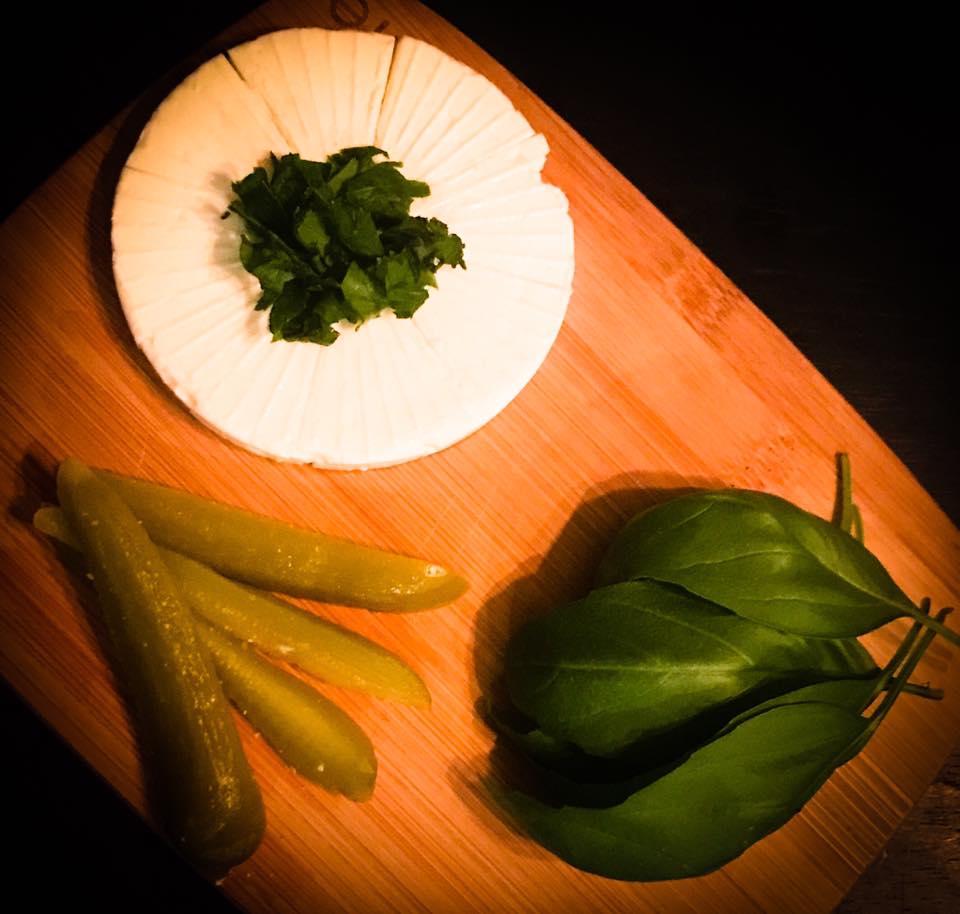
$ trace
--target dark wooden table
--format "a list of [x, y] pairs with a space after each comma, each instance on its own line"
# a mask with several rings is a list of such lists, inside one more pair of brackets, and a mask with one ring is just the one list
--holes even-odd
[[[763, 13], [730, 9], [623, 12], [616, 4], [542, 5], [535, 16], [516, 2], [469, 4], [433, 0], [429, 4], [479, 43], [577, 128], [705, 251], [792, 340], [886, 440], [955, 522], [960, 521], [956, 418], [956, 336], [949, 317], [957, 305], [955, 148], [948, 138], [955, 106], [950, 28], [922, 5], [884, 14], [877, 7], [840, 17], [831, 7], [768, 5]], [[37, 910], [66, 887], [99, 910], [233, 911], [214, 890], [191, 875], [137, 817], [4, 687], [6, 826], [15, 846], [6, 866], [8, 892], [23, 889]], [[3, 60], [6, 132], [0, 215], [4, 215], [89, 136], [172, 65], [256, 4], [169, 2], [149, 13], [74, 9], [49, 20], [46, 9], [23, 9], [8, 34], [37, 50], [30, 69], [9, 54]], [[881, 856], [837, 911], [936, 914], [960, 909], [960, 760], [958, 751]]]

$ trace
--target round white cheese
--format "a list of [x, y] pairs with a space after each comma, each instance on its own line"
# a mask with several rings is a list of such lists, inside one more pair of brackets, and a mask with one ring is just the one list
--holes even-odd
[[[290, 29], [264, 35], [202, 65], [163, 102], [144, 130], [121, 175], [113, 211], [114, 270], [120, 299], [134, 337], [162, 378], [198, 418], [241, 445], [273, 457], [334, 468], [389, 466], [436, 452], [459, 441], [492, 419], [519, 393], [542, 364], [562, 323], [571, 289], [574, 260], [572, 226], [564, 193], [540, 180], [548, 146], [495, 85], [424, 41], [363, 32]], [[320, 162], [346, 146], [377, 145], [402, 164], [405, 176], [429, 183], [431, 196], [414, 201], [412, 213], [439, 218], [464, 240], [467, 270], [442, 267], [427, 301], [410, 320], [385, 312], [354, 330], [348, 327], [332, 346], [271, 340], [266, 313], [253, 310], [260, 286], [238, 261], [242, 221], [228, 212], [232, 185], [270, 157], [293, 151]]]

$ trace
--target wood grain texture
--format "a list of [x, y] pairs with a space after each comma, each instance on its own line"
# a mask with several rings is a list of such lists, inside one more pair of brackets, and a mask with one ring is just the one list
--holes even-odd
[[[576, 232], [577, 268], [568, 319], [544, 368], [516, 401], [486, 428], [443, 454], [389, 470], [349, 474], [280, 465], [234, 448], [194, 421], [157, 381], [129, 337], [112, 287], [107, 217], [117, 172], [156, 96], [123, 117], [76, 155], [5, 224], [0, 235], [2, 491], [8, 514], [0, 542], [0, 668], [17, 690], [136, 806], [144, 806], [135, 747], [100, 648], [95, 606], [25, 521], [39, 501], [52, 496], [52, 468], [68, 454], [382, 546], [435, 557], [469, 575], [472, 591], [451, 609], [390, 619], [328, 606], [318, 609], [412, 659], [435, 695], [433, 711], [421, 713], [343, 694], [337, 696], [367, 729], [379, 752], [381, 775], [374, 801], [361, 807], [326, 795], [289, 773], [247, 729], [243, 734], [265, 794], [270, 824], [262, 850], [222, 886], [241, 907], [255, 911], [357, 910], [828, 911], [836, 904], [932, 778], [960, 734], [960, 674], [947, 647], [935, 644], [919, 674], [948, 690], [945, 703], [901, 702], [865, 754], [838, 773], [797, 819], [717, 874], [681, 883], [626, 886], [577, 873], [512, 832], [488, 797], [491, 737], [475, 715], [474, 704], [495, 676], [503, 641], [524, 619], [584, 590], [605, 543], [632, 512], [677, 488], [699, 485], [761, 486], [822, 514], [829, 510], [835, 450], [850, 450], [869, 543], [910, 596], [948, 605], [960, 592], [959, 533], [888, 449], [787, 340], [654, 208], [562, 121], [468, 40], [416, 3], [372, 3], [365, 25], [429, 40], [496, 81], [551, 145], [545, 177], [568, 193]], [[286, 25], [333, 25], [323, 5], [270, 3], [225, 35], [217, 47]], [[866, 640], [879, 658], [887, 655], [903, 623]]]
[[960, 752], [954, 752], [936, 779], [904, 821], [880, 855], [858, 881], [851, 892], [835, 910], [835, 914], [877, 914], [884, 912], [903, 914], [930, 914], [960, 910], [960, 829], [957, 822], [960, 809]]

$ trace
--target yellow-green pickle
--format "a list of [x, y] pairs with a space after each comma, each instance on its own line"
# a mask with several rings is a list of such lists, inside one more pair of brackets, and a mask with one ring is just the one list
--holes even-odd
[[428, 609], [449, 603], [464, 593], [468, 585], [462, 577], [426, 560], [400, 555], [299, 528], [284, 522], [146, 481], [98, 470], [98, 476], [113, 487], [143, 524], [153, 541], [197, 560], [234, 579], [271, 591], [375, 610], [401, 612]]
[[430, 705], [429, 692], [419, 675], [400, 658], [374, 642], [270, 595], [232, 581], [192, 559], [164, 549], [165, 558], [192, 608], [211, 623], [242, 641], [253, 643], [265, 653], [293, 664], [331, 684], [362, 691], [375, 696], [419, 706]]
[[145, 779], [157, 818], [179, 852], [203, 874], [216, 879], [252, 854], [263, 836], [265, 817], [261, 795], [242, 749], [235, 722], [194, 621], [155, 545], [116, 492], [79, 461], [66, 459], [59, 469], [57, 484], [60, 503], [80, 545], [99, 594], [117, 673], [131, 708], [143, 757]]
[[227, 694], [243, 714], [285, 761], [298, 773], [328, 789], [358, 801], [367, 800], [372, 794], [376, 778], [377, 762], [372, 744], [361, 728], [342, 710], [304, 682], [261, 658], [247, 645], [230, 637], [199, 619], [198, 626], [207, 644]]
[[[429, 706], [430, 695], [422, 679], [404, 660], [374, 642], [270, 595], [230, 580], [198, 562], [162, 547], [158, 547], [184, 598], [193, 611], [224, 631], [243, 641], [252, 643], [265, 653], [293, 664], [328, 683], [416, 706]], [[38, 529], [68, 545], [80, 548], [60, 508], [48, 505], [35, 512], [34, 523]]]

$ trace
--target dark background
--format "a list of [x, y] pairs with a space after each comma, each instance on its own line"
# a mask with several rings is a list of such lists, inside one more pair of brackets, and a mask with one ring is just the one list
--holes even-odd
[[[879, 5], [768, 4], [762, 11], [732, 4], [625, 13], [609, 2], [566, 7], [493, 1], [484, 3], [428, 2], [481, 45], [573, 125], [651, 199], [780, 327], [890, 445], [955, 522], [960, 518], [956, 424], [955, 283], [956, 146], [949, 137], [957, 106], [951, 30], [932, 4], [882, 10]], [[8, 30], [7, 52], [0, 61], [4, 124], [0, 215], [5, 215], [83, 142], [168, 69], [256, 4], [166, 2], [162, 6], [56, 11], [22, 9]], [[4, 687], [0, 690], [6, 731], [7, 834], [14, 837], [14, 855], [5, 860], [9, 893], [20, 885], [37, 908], [68, 884], [75, 898], [106, 908], [146, 911], [233, 910], [182, 867], [136, 817]]]

